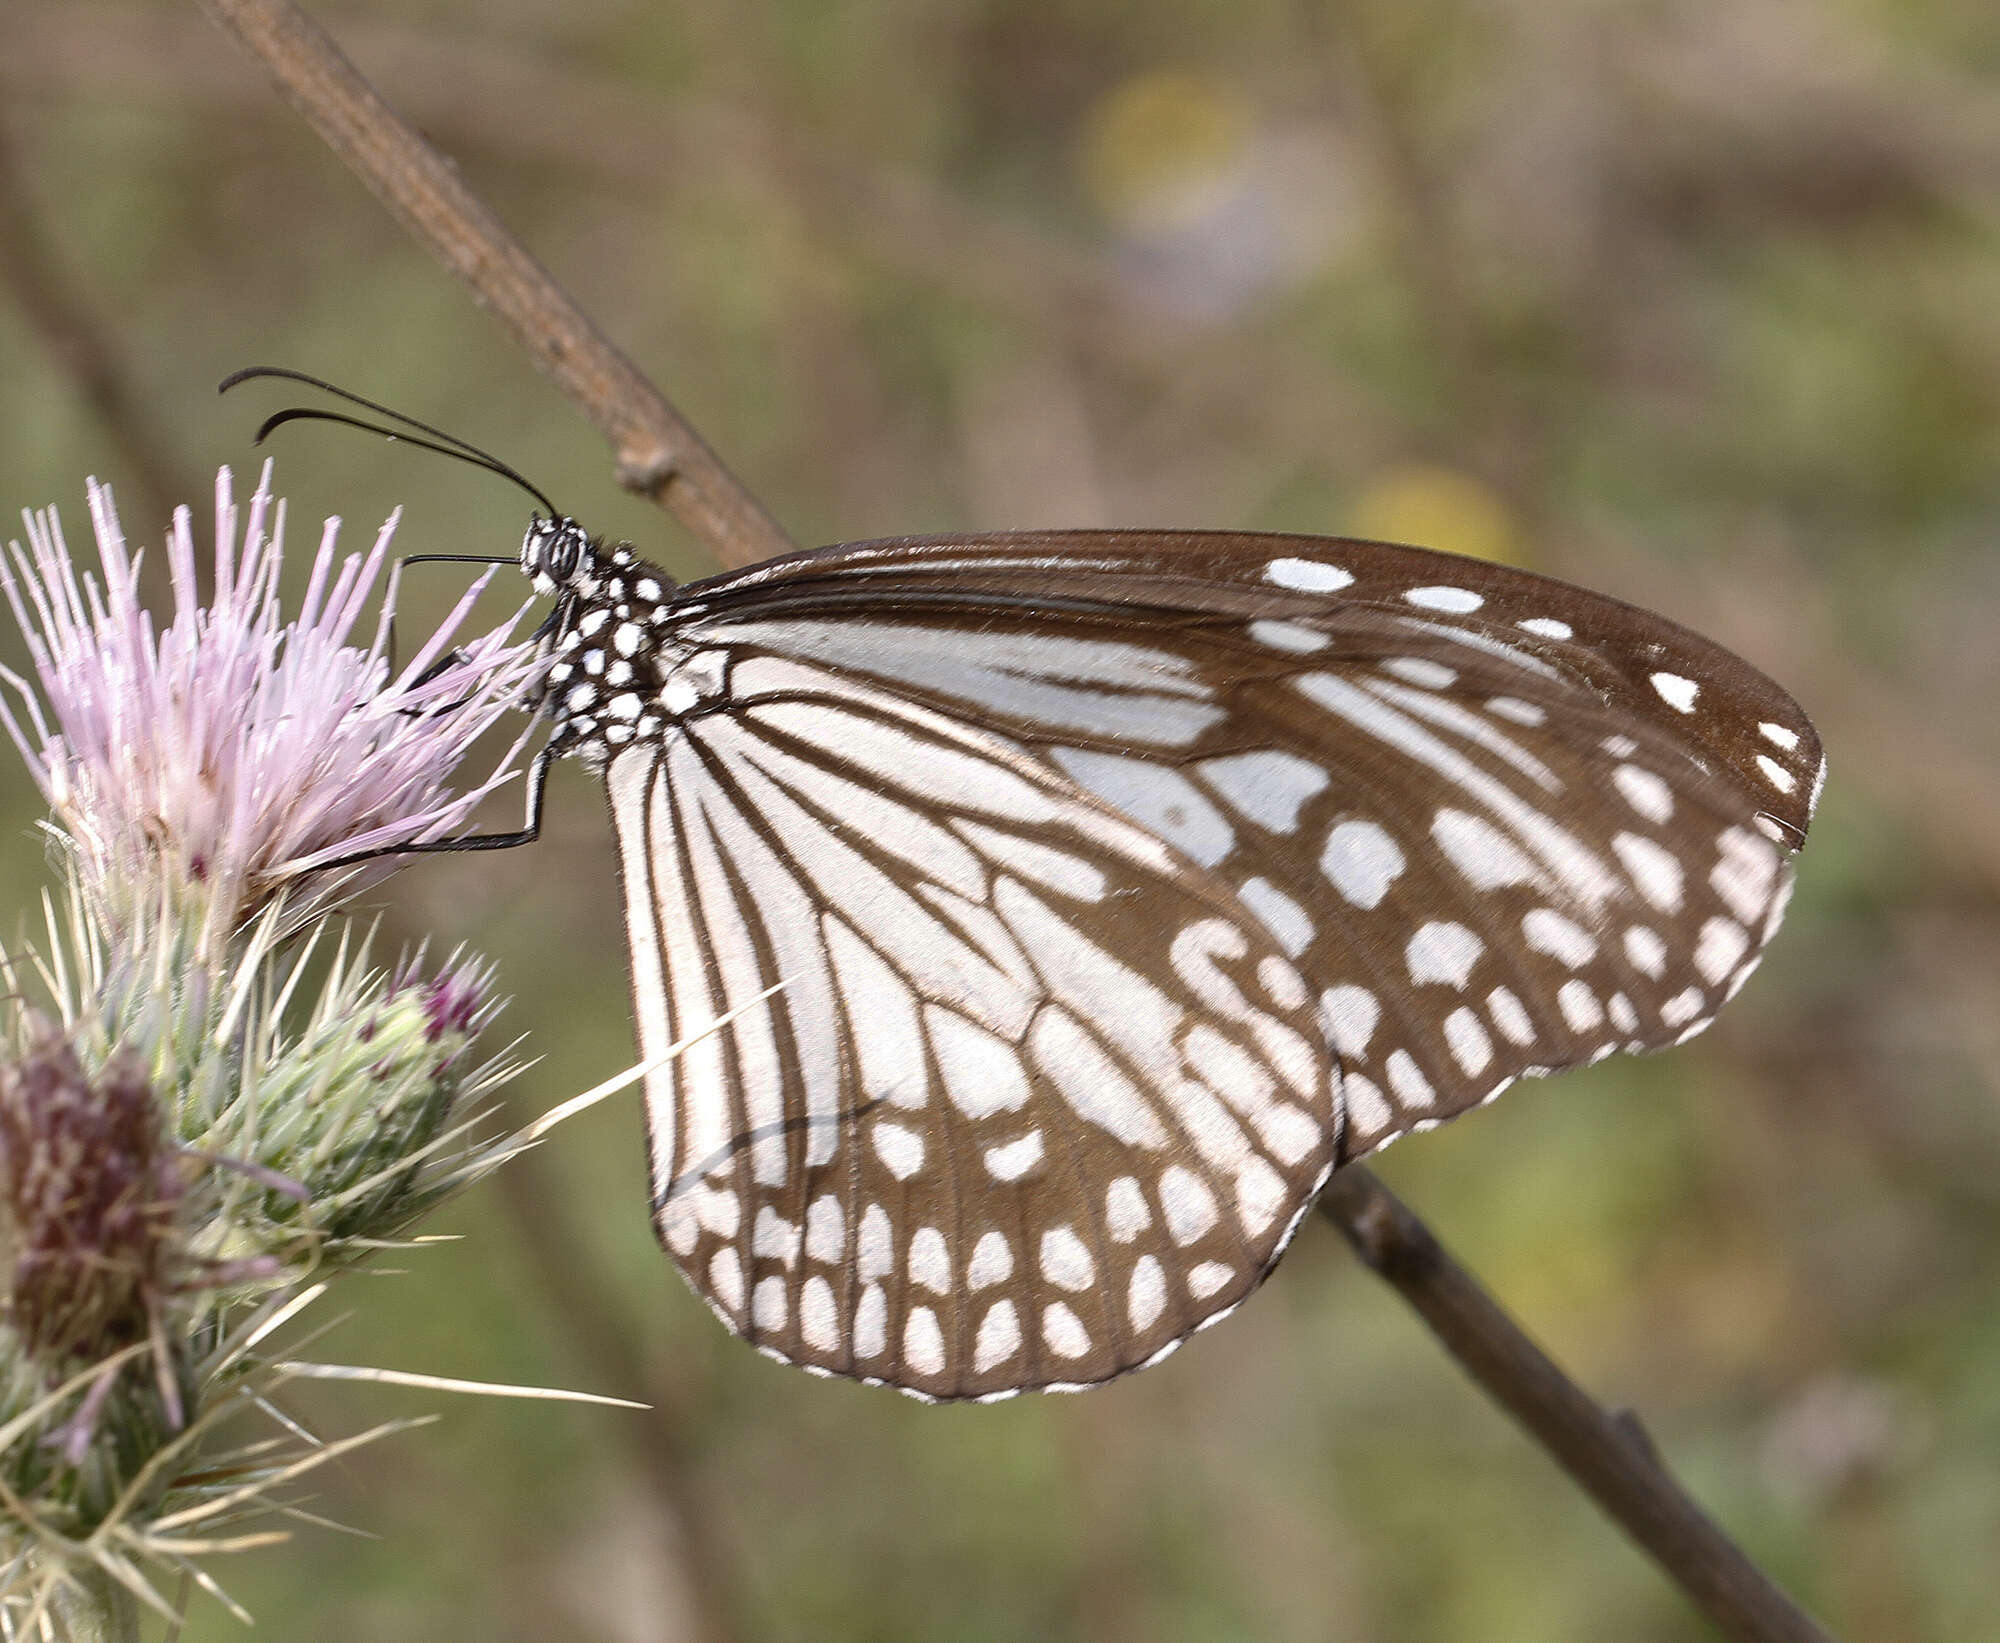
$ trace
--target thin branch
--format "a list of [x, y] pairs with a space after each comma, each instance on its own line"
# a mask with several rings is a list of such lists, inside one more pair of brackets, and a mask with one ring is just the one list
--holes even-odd
[[1512, 1320], [1407, 1207], [1365, 1168], [1350, 1166], [1335, 1173], [1318, 1204], [1368, 1266], [1393, 1286], [1425, 1320], [1444, 1347], [1668, 1574], [1725, 1636], [1739, 1643], [1833, 1643], [1833, 1639], [1771, 1582], [1704, 1512], [1665, 1469], [1633, 1415], [1609, 1413], [1582, 1391]]
[[468, 186], [456, 168], [386, 103], [319, 26], [287, 0], [200, 0], [209, 16], [265, 67], [287, 99], [397, 217], [506, 325], [514, 337], [613, 443], [621, 484], [665, 507], [726, 565], [739, 568], [793, 549], [791, 540], [664, 397], [591, 321]]

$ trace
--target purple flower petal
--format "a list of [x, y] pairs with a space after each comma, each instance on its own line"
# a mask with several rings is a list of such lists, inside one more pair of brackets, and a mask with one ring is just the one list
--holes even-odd
[[[460, 641], [483, 578], [391, 678], [386, 645], [396, 579], [362, 632], [390, 555], [393, 515], [366, 554], [337, 555], [338, 520], [326, 521], [299, 615], [286, 621], [276, 594], [283, 561], [284, 504], [270, 496], [268, 464], [246, 509], [238, 509], [228, 469], [217, 476], [213, 597], [199, 601], [190, 512], [178, 510], [165, 550], [173, 616], [161, 632], [140, 602], [141, 556], [128, 553], [108, 489], [91, 481], [88, 497], [102, 572], [78, 571], [52, 510], [28, 519], [29, 548], [14, 543], [0, 567], [0, 589], [27, 639], [34, 681], [0, 670], [0, 723], [30, 765], [94, 903], [114, 919], [193, 892], [232, 930], [283, 889], [302, 907], [378, 880], [398, 864], [393, 856], [327, 878], [315, 869], [347, 854], [445, 838], [466, 828], [479, 802], [518, 771], [530, 724], [487, 774], [461, 789], [452, 780], [469, 747], [526, 697], [540, 672], [536, 647], [511, 641], [513, 627]], [[456, 647], [459, 659], [427, 680], [422, 674]]]

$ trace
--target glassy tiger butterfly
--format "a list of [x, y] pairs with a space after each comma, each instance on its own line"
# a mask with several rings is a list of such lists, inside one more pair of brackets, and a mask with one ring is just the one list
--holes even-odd
[[897, 539], [839, 546], [684, 585], [551, 508], [528, 527], [519, 564], [556, 609], [545, 627], [549, 737], [532, 770], [528, 826], [445, 849], [532, 839], [547, 762], [572, 755], [604, 777], [619, 845], [639, 1046], [646, 1059], [731, 1017], [649, 1078], [646, 1101], [654, 1222], [663, 1245], [725, 1325], [774, 1358], [940, 1400], [1088, 1386], [1154, 1362], [1238, 1305], [1271, 1269], [1332, 1169], [1489, 1099], [1515, 1078], [1678, 1043], [1700, 1031], [1750, 974], [1780, 920], [1825, 769], [1818, 735], [1796, 702], [1742, 659], [1656, 614], [1527, 571], [1383, 543], [1248, 533], [1076, 531]]

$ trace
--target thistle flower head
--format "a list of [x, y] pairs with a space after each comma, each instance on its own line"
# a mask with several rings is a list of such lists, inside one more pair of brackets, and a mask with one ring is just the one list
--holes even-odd
[[95, 1080], [89, 1077], [71, 1044], [46, 1021], [33, 1021], [23, 1054], [0, 1060], [0, 1283], [4, 1283], [4, 1317], [28, 1354], [46, 1365], [101, 1358], [145, 1336], [168, 1284], [180, 1181], [155, 1096], [136, 1057], [116, 1054]]
[[157, 910], [199, 908], [208, 935], [226, 939], [282, 892], [303, 911], [390, 872], [394, 856], [327, 874], [324, 866], [347, 856], [450, 836], [519, 762], [519, 740], [487, 776], [458, 791], [450, 781], [468, 747], [523, 697], [535, 674], [534, 650], [499, 631], [452, 648], [482, 581], [398, 670], [388, 656], [395, 580], [365, 637], [366, 613], [388, 562], [394, 516], [365, 555], [336, 556], [338, 520], [327, 520], [298, 615], [285, 621], [278, 599], [285, 507], [270, 494], [268, 464], [246, 509], [238, 510], [228, 469], [217, 476], [212, 598], [201, 603], [191, 514], [178, 509], [165, 549], [173, 612], [160, 630], [141, 602], [141, 556], [127, 551], [108, 488], [91, 482], [88, 496], [102, 576], [74, 567], [53, 509], [27, 518], [28, 548], [12, 542], [0, 583], [32, 656], [34, 682], [0, 669], [0, 718], [46, 798], [84, 891], [108, 926], [126, 928]]
[[277, 1338], [338, 1273], [411, 1236], [422, 1215], [515, 1155], [608, 1084], [511, 1137], [487, 1139], [491, 1095], [517, 1068], [477, 1042], [499, 1009], [490, 968], [468, 955], [376, 965], [368, 934], [339, 913], [340, 895], [385, 874], [397, 858], [352, 859], [451, 836], [516, 765], [530, 726], [481, 781], [452, 783], [467, 748], [533, 691], [540, 655], [505, 632], [458, 641], [478, 587], [400, 669], [390, 659], [395, 576], [369, 619], [388, 561], [393, 518], [367, 553], [339, 559], [329, 520], [294, 617], [278, 606], [284, 518], [268, 470], [240, 514], [226, 469], [218, 480], [212, 587], [204, 603], [189, 513], [178, 512], [164, 552], [170, 609], [155, 622], [105, 488], [89, 487], [99, 568], [74, 567], [53, 512], [28, 519], [28, 544], [0, 557], [0, 589], [28, 644], [31, 678], [0, 670], [0, 719], [48, 802], [67, 882], [48, 908], [47, 947], [0, 957], [0, 1503], [0, 1636], [99, 1635], [134, 1597], [168, 1613], [154, 1576], [185, 1576], [222, 1595], [195, 1560], [283, 1537], [258, 1519], [291, 1510], [291, 1491], [313, 1469], [403, 1422], [325, 1443], [283, 1411], [286, 1386], [300, 1378], [398, 1378], [394, 1373], [296, 1361]]

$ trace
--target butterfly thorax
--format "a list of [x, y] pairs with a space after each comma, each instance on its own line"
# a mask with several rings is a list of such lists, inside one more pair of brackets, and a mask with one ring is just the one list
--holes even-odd
[[639, 559], [627, 543], [611, 545], [587, 535], [573, 519], [536, 517], [523, 540], [520, 565], [537, 590], [559, 600], [546, 634], [551, 659], [544, 683], [544, 709], [556, 723], [549, 745], [558, 756], [573, 756], [592, 769], [602, 769], [624, 746], [661, 738], [674, 720], [720, 692], [722, 685], [716, 652], [680, 641], [674, 634], [676, 583], [661, 570]]

